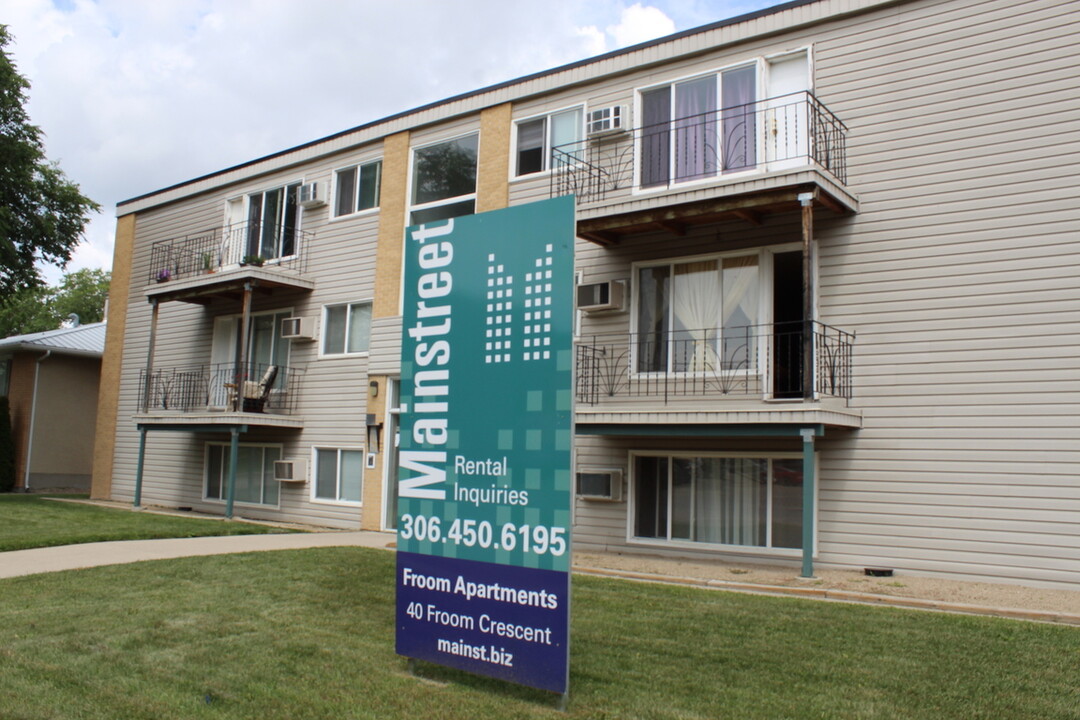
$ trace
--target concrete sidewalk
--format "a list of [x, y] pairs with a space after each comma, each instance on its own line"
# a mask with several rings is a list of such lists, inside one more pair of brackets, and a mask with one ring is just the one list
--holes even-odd
[[[690, 586], [734, 592], [788, 596], [1010, 618], [1080, 626], [1080, 592], [905, 576], [871, 584], [854, 571], [823, 571], [812, 581], [798, 579], [792, 570], [714, 563], [700, 563], [630, 555], [575, 553], [574, 573]], [[346, 546], [392, 549], [397, 539], [394, 534], [368, 531], [336, 531], [326, 532], [249, 535], [103, 542], [6, 552], [0, 553], [0, 579], [50, 572], [154, 560], [248, 552]]]
[[384, 549], [393, 546], [397, 537], [386, 533], [359, 531], [246, 535], [102, 542], [3, 552], [0, 556], [0, 579], [41, 573], [154, 560], [260, 551], [300, 549], [322, 547], [358, 546]]

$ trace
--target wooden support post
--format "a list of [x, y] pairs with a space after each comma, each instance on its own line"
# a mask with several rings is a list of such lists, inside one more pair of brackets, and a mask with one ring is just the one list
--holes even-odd
[[242, 318], [240, 338], [238, 343], [236, 365], [234, 376], [235, 390], [232, 410], [237, 411], [243, 410], [243, 396], [248, 370], [247, 366], [248, 358], [247, 352], [249, 341], [251, 308], [253, 285], [250, 281], [244, 284]]
[[803, 318], [802, 347], [802, 379], [803, 399], [809, 401], [815, 398], [814, 375], [814, 329], [813, 244], [813, 211], [814, 193], [801, 193], [798, 198], [801, 205], [802, 223]]
[[145, 385], [143, 389], [143, 396], [141, 400], [141, 411], [146, 412], [150, 411], [151, 389], [153, 384], [152, 380], [154, 356], [156, 341], [156, 333], [159, 315], [159, 302], [157, 298], [152, 298], [150, 301], [152, 308], [152, 313], [150, 327], [149, 343], [145, 371]]

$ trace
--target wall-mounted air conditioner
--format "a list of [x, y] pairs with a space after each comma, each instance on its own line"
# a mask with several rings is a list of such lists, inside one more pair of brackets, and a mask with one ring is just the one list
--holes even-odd
[[629, 125], [629, 118], [628, 107], [624, 105], [617, 105], [591, 110], [587, 114], [586, 130], [589, 137], [596, 137], [625, 131]]
[[294, 459], [292, 460], [280, 460], [274, 461], [274, 479], [283, 482], [303, 483], [307, 481], [307, 459]]
[[301, 185], [298, 194], [298, 201], [300, 205], [306, 209], [315, 208], [324, 205], [326, 201], [319, 182], [313, 181]]
[[283, 339], [296, 340], [313, 340], [315, 336], [314, 319], [310, 317], [290, 317], [282, 320], [281, 331], [281, 336]]
[[583, 284], [577, 286], [577, 309], [586, 312], [593, 312], [619, 310], [624, 310], [625, 290], [626, 282], [621, 279], [597, 283]]
[[623, 497], [623, 473], [621, 469], [601, 468], [581, 468], [576, 475], [577, 486], [576, 491], [577, 497], [588, 500], [607, 501], [614, 502], [621, 501]]

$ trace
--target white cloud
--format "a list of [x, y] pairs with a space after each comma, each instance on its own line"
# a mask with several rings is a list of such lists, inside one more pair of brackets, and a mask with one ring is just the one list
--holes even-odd
[[619, 23], [608, 27], [607, 32], [613, 39], [617, 48], [625, 47], [674, 33], [676, 29], [675, 24], [661, 9], [651, 6], [643, 6], [638, 2], [622, 11]]
[[[392, 4], [375, 0], [300, 2], [291, 0], [72, 0], [21, 0], [6, 7], [4, 19], [16, 41], [9, 51], [32, 85], [28, 107], [32, 120], [46, 131], [46, 153], [104, 209], [87, 230], [87, 242], [77, 249], [71, 268], [110, 264], [116, 202], [444, 98], [676, 31], [664, 7], [683, 7], [689, 0], [663, 0], [627, 6], [623, 0], [551, 0], [537, 13], [537, 6], [503, 0], [412, 0]], [[734, 0], [712, 0], [718, 18]], [[704, 12], [695, 0], [693, 12]]]

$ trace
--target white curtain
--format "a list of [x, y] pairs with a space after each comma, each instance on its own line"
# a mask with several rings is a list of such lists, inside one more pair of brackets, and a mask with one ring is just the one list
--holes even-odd
[[723, 286], [722, 315], [721, 326], [723, 330], [723, 360], [726, 368], [752, 368], [754, 357], [752, 343], [754, 335], [753, 326], [757, 324], [759, 299], [758, 278], [758, 256], [744, 256], [724, 259], [722, 277]]
[[693, 539], [700, 542], [750, 546], [764, 546], [766, 539], [765, 530], [767, 499], [766, 461], [761, 459], [739, 458], [694, 458], [677, 460], [674, 468], [677, 475], [681, 473], [689, 476], [692, 482], [694, 503]]
[[692, 348], [673, 348], [673, 354], [687, 366], [672, 368], [692, 372], [700, 372], [717, 369], [718, 365], [716, 352], [711, 341], [715, 338], [715, 329], [721, 312], [722, 302], [717, 260], [709, 260], [675, 265], [672, 307], [676, 327], [688, 334]]

